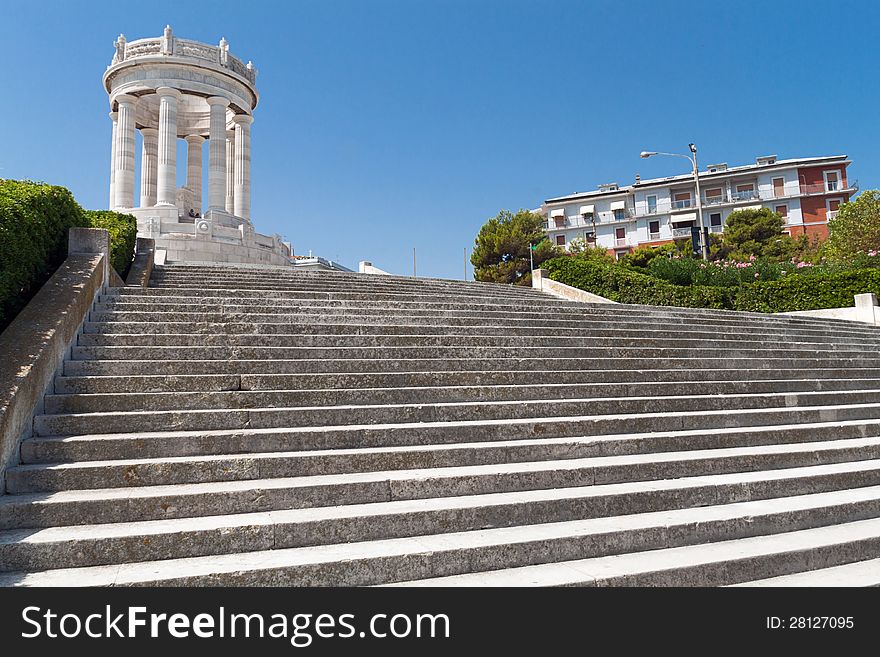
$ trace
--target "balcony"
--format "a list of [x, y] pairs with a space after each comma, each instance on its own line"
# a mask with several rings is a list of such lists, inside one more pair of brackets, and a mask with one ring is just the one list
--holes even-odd
[[800, 194], [808, 196], [841, 193], [855, 193], [859, 189], [857, 180], [848, 180], [845, 185], [842, 181], [837, 181], [830, 184], [821, 183], [815, 184], [800, 184]]
[[691, 227], [687, 227], [685, 228], [672, 228], [672, 237], [675, 239], [685, 237], [691, 237]]
[[672, 211], [688, 209], [695, 206], [694, 202], [690, 198], [685, 200], [679, 200], [671, 201], [671, 207]]

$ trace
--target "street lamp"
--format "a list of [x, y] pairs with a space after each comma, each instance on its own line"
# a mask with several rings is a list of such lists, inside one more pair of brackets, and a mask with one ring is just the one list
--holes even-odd
[[661, 155], [685, 158], [691, 163], [694, 177], [699, 230], [701, 252], [703, 260], [708, 260], [709, 256], [709, 245], [705, 234], [701, 195], [699, 179], [699, 172], [697, 160], [697, 150], [695, 144], [691, 143], [689, 146], [692, 156], [674, 153], [644, 151], [639, 154], [643, 160], [656, 155]]

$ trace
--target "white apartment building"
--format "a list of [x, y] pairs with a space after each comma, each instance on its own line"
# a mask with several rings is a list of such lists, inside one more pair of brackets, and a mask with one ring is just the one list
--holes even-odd
[[[728, 215], [735, 210], [766, 207], [780, 214], [786, 221], [786, 232], [793, 236], [805, 234], [823, 239], [828, 235], [827, 221], [836, 214], [839, 206], [858, 190], [857, 182], [847, 178], [847, 166], [852, 163], [845, 155], [781, 160], [773, 155], [756, 158], [755, 164], [731, 167], [725, 163], [709, 165], [699, 173], [704, 225], [712, 232], [722, 232]], [[621, 186], [616, 183], [599, 185], [597, 190], [548, 199], [536, 211], [546, 218], [545, 228], [553, 243], [567, 248], [573, 239], [580, 238], [614, 252], [618, 257], [641, 245], [656, 245], [691, 235], [691, 228], [698, 225], [693, 173], [648, 180], [637, 180], [631, 185]]]

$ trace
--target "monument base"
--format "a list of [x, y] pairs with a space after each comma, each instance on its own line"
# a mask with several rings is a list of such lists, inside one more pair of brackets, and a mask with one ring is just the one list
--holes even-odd
[[154, 239], [157, 257], [167, 263], [209, 262], [290, 265], [291, 251], [290, 245], [282, 240], [280, 235], [267, 236], [255, 232], [249, 221], [221, 211], [207, 211], [203, 217], [180, 216], [177, 206], [157, 206], [145, 208], [136, 208], [125, 211], [137, 217], [138, 237]]

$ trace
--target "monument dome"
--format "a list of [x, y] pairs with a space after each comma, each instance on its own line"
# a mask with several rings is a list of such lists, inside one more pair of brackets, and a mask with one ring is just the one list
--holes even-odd
[[[162, 36], [128, 42], [122, 34], [114, 43], [115, 55], [102, 80], [109, 97], [112, 138], [110, 185], [110, 209], [132, 213], [137, 219], [139, 236], [155, 239], [157, 255], [169, 262], [230, 262], [290, 264], [291, 248], [279, 237], [256, 234], [251, 223], [251, 126], [259, 98], [255, 83], [257, 72], [251, 61], [246, 64], [231, 54], [225, 37], [216, 46], [176, 37], [167, 25]], [[186, 185], [177, 187], [177, 139], [187, 141]], [[140, 190], [135, 197], [136, 135], [141, 134]], [[208, 193], [203, 195], [203, 149], [206, 141], [208, 152]]]

